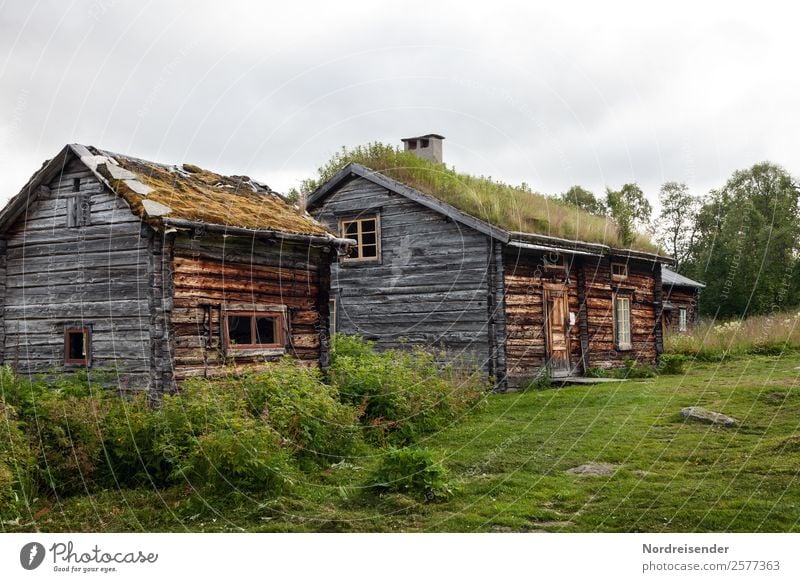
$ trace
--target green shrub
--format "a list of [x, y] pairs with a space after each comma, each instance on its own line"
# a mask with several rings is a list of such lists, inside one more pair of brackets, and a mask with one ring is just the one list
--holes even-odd
[[654, 367], [649, 365], [639, 363], [635, 360], [631, 358], [624, 358], [622, 368], [614, 369], [613, 372], [614, 377], [625, 379], [637, 379], [648, 378], [656, 376], [656, 371]]
[[533, 390], [532, 391], [548, 389], [552, 387], [552, 380], [549, 373], [546, 368], [543, 368], [536, 376], [528, 380], [521, 385], [521, 389], [525, 391]]
[[657, 367], [657, 372], [662, 375], [678, 375], [684, 373], [684, 365], [686, 361], [686, 356], [679, 354], [662, 354], [659, 359], [659, 363]]
[[584, 377], [595, 378], [605, 378], [610, 377], [609, 370], [603, 368], [597, 367], [588, 367], [584, 373]]
[[105, 453], [104, 480], [107, 485], [136, 487], [141, 486], [166, 486], [169, 482], [170, 465], [157, 447], [158, 439], [158, 419], [159, 411], [151, 408], [147, 394], [138, 394], [130, 398], [119, 398], [112, 401], [106, 419], [103, 434], [103, 444]]
[[224, 386], [240, 391], [245, 399], [250, 415], [267, 423], [281, 435], [301, 460], [317, 460], [327, 464], [332, 464], [355, 452], [360, 443], [361, 431], [357, 421], [357, 412], [354, 407], [340, 402], [337, 388], [323, 383], [318, 369], [300, 366], [288, 359], [270, 366], [267, 370], [224, 381]]
[[109, 408], [109, 403], [100, 397], [85, 397], [65, 396], [57, 392], [41, 395], [35, 407], [36, 418], [29, 419], [27, 428], [37, 453], [37, 462], [42, 480], [50, 489], [59, 494], [69, 494], [85, 491], [93, 485], [103, 461], [103, 429]]
[[452, 495], [453, 491], [448, 479], [448, 472], [440, 463], [435, 460], [434, 456], [429, 450], [420, 448], [406, 448], [394, 450], [383, 456], [378, 466], [372, 473], [369, 484], [370, 488], [378, 493], [389, 492], [397, 492], [406, 494], [430, 501], [445, 498]]
[[336, 336], [333, 343], [332, 362], [329, 374], [333, 384], [337, 387], [342, 400], [357, 407], [361, 412], [360, 419], [367, 439], [378, 444], [404, 444], [412, 442], [421, 435], [442, 427], [482, 399], [489, 388], [479, 372], [471, 373], [452, 367], [440, 368], [432, 354], [419, 349], [406, 351], [394, 350], [379, 352], [374, 349], [374, 345], [359, 338]]
[[0, 400], [0, 518], [11, 518], [19, 515], [23, 508], [29, 505], [36, 493], [35, 476], [36, 465], [35, 458], [28, 441], [17, 418], [15, 410]]
[[254, 419], [238, 417], [232, 419], [229, 426], [209, 431], [193, 439], [191, 450], [183, 469], [186, 478], [192, 483], [218, 493], [234, 491], [256, 492], [268, 496], [276, 496], [284, 492], [293, 482], [294, 469], [292, 465], [289, 451], [281, 448], [281, 437], [270, 427]]

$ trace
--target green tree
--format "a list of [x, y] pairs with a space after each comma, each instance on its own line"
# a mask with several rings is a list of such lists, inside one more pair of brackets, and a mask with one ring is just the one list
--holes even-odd
[[578, 185], [574, 185], [568, 190], [559, 196], [561, 200], [585, 210], [590, 213], [597, 215], [606, 215], [606, 210], [604, 203], [600, 200], [590, 191], [585, 189]]
[[800, 215], [798, 211], [799, 189], [793, 179], [782, 167], [764, 161], [746, 170], [736, 171], [722, 188], [711, 192], [705, 200], [696, 220], [696, 242], [686, 269], [688, 275], [706, 281], [707, 287], [703, 292], [701, 311], [723, 317], [751, 313], [764, 313], [781, 310], [796, 304], [798, 299], [798, 282], [796, 274], [800, 232]]
[[617, 192], [607, 187], [605, 204], [609, 214], [615, 221], [619, 227], [621, 243], [625, 246], [631, 245], [636, 238], [637, 229], [646, 230], [650, 229], [650, 222], [652, 211], [652, 207], [639, 186], [634, 183], [624, 184]]
[[697, 214], [700, 207], [700, 200], [689, 193], [687, 185], [683, 183], [673, 182], [667, 182], [660, 187], [659, 200], [661, 208], [656, 227], [656, 242], [665, 249], [667, 253], [676, 260], [676, 267], [679, 271], [691, 255], [696, 237]]

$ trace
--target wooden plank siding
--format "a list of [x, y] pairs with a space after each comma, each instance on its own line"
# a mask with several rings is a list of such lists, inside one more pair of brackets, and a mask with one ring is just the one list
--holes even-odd
[[222, 342], [221, 314], [225, 304], [284, 304], [288, 309], [289, 340], [286, 352], [308, 366], [318, 366], [322, 355], [327, 362], [328, 326], [327, 297], [320, 298], [320, 285], [326, 285], [328, 256], [322, 249], [299, 243], [233, 238], [197, 233], [179, 234], [174, 242], [171, 261], [173, 297], [169, 316], [171, 339], [174, 350], [174, 373], [177, 381], [194, 376], [210, 377], [226, 372], [226, 365], [256, 367], [279, 356], [250, 357], [226, 354]]
[[499, 299], [492, 296], [492, 277], [502, 272], [502, 263], [495, 269], [493, 256], [494, 250], [488, 236], [451, 220], [439, 213], [363, 178], [356, 178], [328, 195], [320, 207], [310, 209], [316, 218], [337, 231], [340, 219], [378, 214], [380, 222], [381, 250], [379, 260], [350, 263], [340, 261], [331, 265], [331, 292], [337, 303], [337, 332], [356, 334], [375, 341], [380, 349], [419, 345], [444, 349], [448, 359], [460, 359], [483, 366], [487, 373], [502, 375], [503, 370], [494, 363], [503, 349], [503, 340], [497, 341], [497, 334], [503, 334], [503, 311], [494, 309]]
[[[91, 327], [92, 369], [113, 368], [120, 372], [119, 382], [122, 389], [150, 388], [150, 343], [151, 325], [147, 274], [149, 258], [147, 229], [122, 200], [109, 193], [79, 161], [73, 160], [47, 185], [21, 218], [7, 231], [3, 259], [3, 359], [23, 374], [64, 370], [64, 327], [79, 324]], [[89, 225], [67, 228], [67, 201], [77, 193], [89, 197]], [[80, 180], [79, 192], [73, 192], [75, 178]]]

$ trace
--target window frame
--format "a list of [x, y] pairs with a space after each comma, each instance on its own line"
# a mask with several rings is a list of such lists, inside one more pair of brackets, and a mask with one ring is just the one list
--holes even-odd
[[678, 332], [688, 332], [688, 309], [685, 307], [680, 307], [678, 311]]
[[[632, 315], [631, 311], [632, 301], [630, 295], [614, 294], [613, 301], [613, 327], [615, 348], [619, 351], [630, 351], [633, 349], [632, 344]], [[621, 330], [620, 325], [620, 321], [626, 322], [627, 332], [627, 342], [622, 341], [620, 335]], [[626, 303], [627, 320], [621, 320], [619, 315], [620, 307], [619, 309], [620, 302]]]
[[[224, 310], [223, 321], [221, 326], [223, 330], [223, 346], [226, 351], [233, 352], [276, 349], [285, 349], [287, 335], [286, 330], [285, 315], [285, 311], [280, 310], [242, 309], [234, 308]], [[257, 338], [256, 323], [257, 317], [267, 317], [275, 319], [275, 332], [276, 342], [268, 344], [253, 343], [249, 344], [232, 344], [230, 339], [229, 322], [229, 317], [249, 316], [251, 320], [250, 329], [252, 339]]]
[[329, 336], [333, 337], [332, 336], [337, 333], [337, 301], [335, 297], [330, 297], [328, 302], [329, 314]]
[[[358, 225], [355, 239], [358, 243], [354, 246], [358, 251], [359, 257], [352, 257], [342, 256], [340, 261], [344, 264], [347, 263], [351, 264], [366, 263], [380, 263], [382, 250], [381, 239], [381, 226], [380, 213], [376, 213], [367, 215], [361, 215], [354, 217], [339, 217], [339, 230], [341, 238], [351, 238], [346, 233], [346, 225], [354, 223]], [[375, 243], [376, 255], [373, 257], [363, 257], [362, 226], [362, 222], [375, 220]]]
[[[629, 266], [627, 263], [611, 262], [611, 276], [612, 280], [617, 281], [623, 281], [628, 279], [629, 275]], [[620, 274], [614, 272], [615, 267], [622, 267], [623, 272]]]
[[[82, 325], [66, 325], [64, 328], [64, 367], [90, 367], [92, 359], [92, 332], [90, 326]], [[83, 336], [84, 348], [84, 358], [70, 358], [70, 335], [79, 334]]]

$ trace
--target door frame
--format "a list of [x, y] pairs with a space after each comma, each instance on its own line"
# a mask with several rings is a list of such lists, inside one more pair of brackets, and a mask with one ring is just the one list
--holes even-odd
[[[568, 376], [572, 374], [573, 368], [571, 357], [569, 316], [569, 286], [565, 283], [543, 283], [543, 305], [544, 319], [545, 353], [548, 370], [551, 376], [556, 377]], [[565, 315], [564, 328], [564, 333], [566, 352], [566, 367], [563, 369], [554, 370], [552, 365], [553, 359], [552, 354], [551, 323], [549, 303], [552, 292], [561, 292], [565, 304], [564, 317]]]

